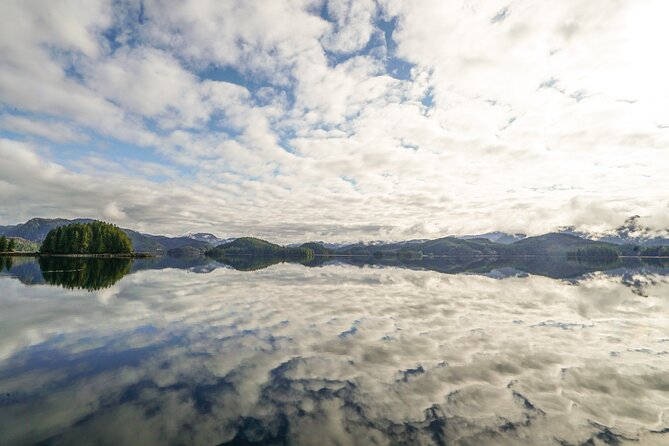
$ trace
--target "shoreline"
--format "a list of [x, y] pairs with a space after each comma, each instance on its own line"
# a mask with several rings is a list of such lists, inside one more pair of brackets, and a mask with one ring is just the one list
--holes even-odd
[[125, 258], [129, 259], [140, 258], [152, 258], [157, 256], [154, 254], [144, 252], [130, 253], [116, 253], [94, 254], [58, 254], [34, 252], [0, 252], [0, 257], [55, 257], [78, 258]]

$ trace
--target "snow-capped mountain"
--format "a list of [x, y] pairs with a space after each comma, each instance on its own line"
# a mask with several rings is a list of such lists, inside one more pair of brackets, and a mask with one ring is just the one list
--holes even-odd
[[506, 233], [504, 232], [496, 231], [483, 234], [475, 235], [470, 235], [458, 236], [457, 238], [466, 240], [471, 239], [486, 239], [496, 243], [509, 244], [527, 238], [527, 235], [519, 233], [513, 234]]
[[213, 246], [215, 246], [220, 244], [229, 242], [234, 240], [234, 238], [226, 238], [224, 239], [210, 233], [189, 233], [184, 236], [191, 239], [207, 243]]
[[584, 238], [616, 244], [630, 244], [644, 246], [658, 246], [669, 245], [669, 231], [655, 231], [648, 227], [642, 226], [639, 221], [640, 216], [635, 215], [625, 220], [623, 225], [610, 232], [604, 233], [589, 233], [577, 230], [572, 226], [559, 228], [558, 232], [574, 235]]

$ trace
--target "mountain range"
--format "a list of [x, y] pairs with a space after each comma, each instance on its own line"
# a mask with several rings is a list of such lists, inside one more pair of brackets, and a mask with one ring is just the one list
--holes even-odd
[[[379, 255], [391, 253], [422, 253], [426, 255], [479, 255], [524, 254], [543, 255], [563, 254], [587, 247], [618, 246], [617, 251], [624, 254], [637, 255], [639, 251], [634, 252], [631, 247], [650, 247], [669, 246], [669, 238], [660, 236], [639, 225], [639, 216], [633, 216], [613, 232], [606, 234], [591, 234], [578, 231], [573, 227], [563, 227], [556, 232], [528, 238], [525, 234], [510, 234], [499, 231], [476, 235], [452, 236], [435, 239], [419, 239], [395, 242], [375, 241], [371, 242], [343, 243], [311, 242], [307, 244], [292, 244], [288, 247], [303, 247], [313, 250], [316, 254], [329, 253], [341, 255]], [[222, 238], [210, 233], [191, 233], [177, 237], [146, 234], [131, 229], [121, 228], [132, 240], [135, 251], [157, 254], [188, 255], [200, 255], [214, 247], [226, 245], [233, 242], [236, 238]], [[0, 234], [36, 244], [41, 243], [51, 229], [73, 223], [87, 223], [95, 220], [85, 218], [71, 219], [56, 218], [52, 219], [34, 218], [25, 223], [0, 227]]]
[[[508, 256], [562, 256], [591, 253], [596, 249], [615, 255], [636, 255], [640, 254], [640, 248], [633, 245], [616, 245], [609, 243], [587, 239], [570, 234], [560, 233], [549, 233], [543, 235], [524, 238], [511, 243], [492, 241], [486, 238], [470, 238], [464, 239], [451, 236], [432, 240], [389, 243], [381, 245], [375, 245], [357, 244], [345, 246], [328, 252], [338, 255], [371, 256], [381, 257], [391, 255], [397, 255], [406, 257], [441, 256], [463, 257]], [[305, 243], [302, 247], [313, 249]]]
[[[577, 230], [574, 226], [565, 226], [557, 229], [556, 233], [570, 234], [585, 239], [621, 245], [636, 245], [646, 247], [664, 246], [669, 245], [669, 229], [659, 233], [648, 227], [642, 226], [639, 222], [641, 216], [635, 215], [625, 220], [624, 224], [611, 231], [603, 233], [591, 233]], [[486, 239], [497, 243], [510, 244], [528, 237], [527, 235], [519, 233], [512, 234], [496, 231], [482, 234], [460, 236], [457, 238], [466, 239]]]

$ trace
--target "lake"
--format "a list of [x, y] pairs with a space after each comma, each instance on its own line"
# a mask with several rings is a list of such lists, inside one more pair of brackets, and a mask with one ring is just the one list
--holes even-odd
[[205, 259], [62, 259], [0, 258], [0, 445], [136, 444], [141, 445], [283, 445], [568, 445], [669, 444], [669, 270], [665, 265], [639, 262], [610, 265], [586, 265], [548, 259], [524, 259], [511, 264], [431, 259], [411, 262], [332, 259], [305, 265], [243, 259], [225, 264]]

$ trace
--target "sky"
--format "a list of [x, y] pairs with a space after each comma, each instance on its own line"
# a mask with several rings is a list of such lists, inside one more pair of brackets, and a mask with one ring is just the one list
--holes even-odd
[[583, 231], [606, 232], [639, 214], [639, 223], [660, 232], [669, 228], [669, 86], [669, 60], [666, 56], [668, 2], [661, 0], [592, 0], [588, 1], [484, 0], [356, 0], [222, 0], [175, 1], [159, 0], [4, 0], [0, 13], [0, 224], [15, 224], [33, 217], [95, 217], [141, 231], [173, 235], [204, 231], [226, 236], [254, 235], [280, 242], [311, 240], [339, 241], [409, 239], [500, 230], [537, 235], [570, 224]]

